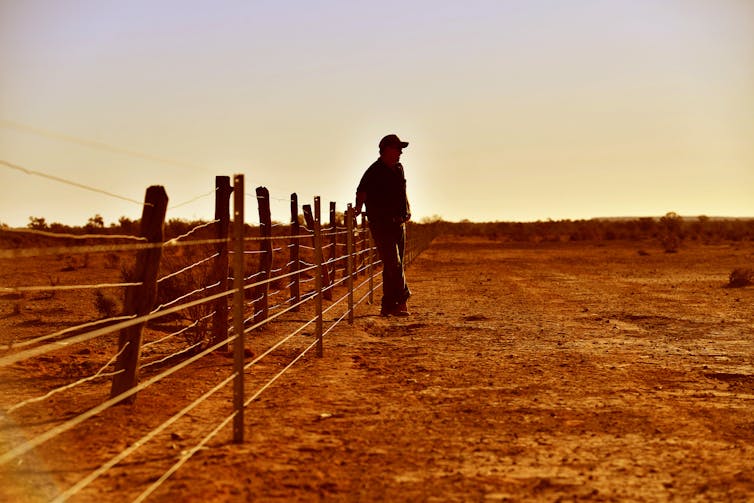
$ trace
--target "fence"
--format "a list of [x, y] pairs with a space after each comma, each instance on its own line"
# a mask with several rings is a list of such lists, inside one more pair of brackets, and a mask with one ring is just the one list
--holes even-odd
[[[202, 383], [207, 390], [51, 499], [65, 502], [193, 411], [232, 385], [232, 411], [206, 426], [211, 429], [133, 500], [141, 502], [232, 421], [232, 441], [244, 442], [244, 410], [312, 349], [319, 358], [324, 354], [324, 340], [343, 320], [353, 324], [355, 307], [372, 300], [381, 270], [363, 216], [360, 225], [350, 204], [339, 220], [335, 203], [329, 203], [329, 223], [323, 223], [319, 196], [300, 210], [296, 194], [292, 194], [289, 226], [272, 223], [269, 191], [260, 186], [254, 195], [245, 194], [244, 175], [235, 175], [232, 187], [228, 176], [215, 179], [215, 220], [195, 226], [181, 235], [168, 239], [163, 235], [168, 199], [163, 187], [148, 187], [143, 207], [140, 236], [52, 235], [38, 232], [40, 239], [62, 240], [62, 244], [0, 249], [0, 261], [19, 264], [24, 260], [42, 261], [55, 257], [102, 255], [105, 262], [116, 254], [136, 254], [118, 277], [87, 284], [59, 284], [0, 287], [5, 299], [17, 299], [31, 293], [56, 295], [60, 292], [97, 292], [95, 300], [107, 307], [107, 289], [125, 289], [122, 313], [73, 325], [48, 333], [26, 337], [13, 334], [0, 347], [0, 371], [6, 383], [13, 382], [37, 361], [55, 355], [69, 356], [78, 352], [87, 355], [90, 365], [95, 359], [95, 348], [111, 348], [117, 334], [117, 348], [102, 351], [101, 361], [86, 376], [56, 385], [40, 396], [24, 396], [28, 391], [15, 389], [3, 394], [18, 401], [4, 405], [6, 436], [0, 454], [0, 469], [14, 470], [11, 462], [22, 463], [34, 450], [118, 404], [134, 403], [138, 394], [205, 359], [222, 352], [232, 353], [232, 369], [213, 383]], [[51, 418], [52, 428], [25, 420], [22, 412], [61, 394], [81, 399], [87, 407], [67, 418]], [[296, 351], [282, 369], [255, 381], [251, 393], [248, 389], [250, 369], [294, 339], [305, 340], [305, 348]], [[406, 259], [410, 263], [434, 238], [432, 227], [412, 226], [407, 240]], [[256, 229], [246, 224], [245, 200], [256, 199], [260, 224]], [[293, 329], [265, 335], [261, 330], [275, 322]], [[174, 328], [166, 334], [152, 328], [158, 321]], [[248, 342], [260, 353], [248, 359]], [[13, 442], [8, 440], [31, 432], [31, 438]], [[304, 321], [292, 319], [293, 313], [307, 313]], [[101, 397], [109, 377], [109, 399]], [[312, 341], [303, 332], [313, 326]], [[95, 240], [108, 240], [107, 244], [91, 244]], [[233, 200], [233, 219], [230, 215], [230, 196]], [[175, 342], [183, 335], [186, 345]]]

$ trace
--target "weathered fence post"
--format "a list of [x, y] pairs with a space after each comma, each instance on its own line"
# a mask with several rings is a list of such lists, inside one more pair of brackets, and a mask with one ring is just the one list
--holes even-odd
[[238, 173], [234, 178], [234, 190], [233, 247], [234, 251], [233, 270], [233, 281], [234, 291], [233, 304], [234, 356], [234, 409], [235, 413], [233, 425], [233, 442], [238, 443], [243, 442], [244, 432], [244, 377], [243, 373], [244, 361], [244, 318], [243, 314], [245, 297], [244, 292], [244, 276], [245, 272], [244, 261], [244, 175]]
[[365, 215], [362, 215], [361, 222], [361, 237], [360, 241], [361, 245], [362, 253], [360, 254], [359, 265], [357, 269], [357, 278], [358, 276], [358, 270], [363, 270], [367, 262], [367, 252], [370, 246], [369, 232]]
[[313, 221], [314, 241], [314, 250], [316, 270], [316, 278], [315, 283], [316, 293], [315, 302], [316, 316], [317, 357], [323, 357], [323, 315], [322, 303], [323, 291], [323, 261], [322, 246], [320, 204], [320, 199], [317, 195], [314, 199], [314, 217]]
[[[217, 258], [214, 262], [211, 281], [218, 284], [216, 293], [227, 292], [229, 283], [228, 277], [229, 267], [228, 243], [230, 220], [230, 196], [233, 190], [230, 184], [230, 176], [216, 176], [215, 206], [215, 235], [218, 240], [216, 247]], [[211, 345], [215, 345], [225, 339], [228, 335], [228, 296], [223, 296], [214, 301], [214, 313], [212, 319], [212, 328]]]
[[260, 249], [263, 253], [260, 254], [259, 266], [259, 273], [256, 280], [265, 282], [257, 286], [254, 290], [254, 322], [256, 323], [268, 317], [268, 304], [269, 280], [271, 275], [273, 256], [271, 233], [272, 227], [269, 192], [267, 188], [263, 187], [257, 187], [256, 192], [259, 211], [260, 225], [260, 237], [264, 238], [261, 242]]
[[[296, 193], [292, 193], [290, 206], [291, 210], [291, 225], [290, 230], [291, 234], [290, 255], [290, 262], [293, 269], [296, 273], [292, 276], [290, 288], [290, 295], [293, 303], [297, 304], [301, 301], [300, 290], [300, 259], [300, 242], [298, 237], [300, 232], [300, 227], [298, 217], [298, 202]], [[298, 311], [300, 306], [296, 306], [293, 310]]]
[[338, 257], [337, 244], [337, 229], [336, 206], [336, 202], [330, 202], [329, 207], [330, 212], [329, 215], [330, 220], [329, 221], [331, 235], [330, 238], [330, 243], [331, 251], [329, 255], [330, 266], [329, 267], [330, 274], [328, 286], [331, 288], [334, 283], [336, 276], [338, 262], [337, 257]]
[[[140, 226], [140, 236], [146, 238], [147, 242], [158, 246], [141, 250], [137, 254], [133, 274], [129, 281], [141, 283], [137, 285], [128, 287], [125, 294], [124, 315], [144, 316], [151, 312], [157, 296], [157, 278], [162, 250], [163, 231], [168, 199], [164, 186], [150, 186], [146, 192]], [[119, 335], [118, 356], [115, 366], [116, 373], [113, 377], [110, 397], [115, 397], [138, 385], [138, 371], [144, 322], [121, 330]], [[133, 403], [136, 398], [135, 394], [125, 399], [120, 403]]]
[[354, 282], [354, 270], [353, 266], [354, 262], [354, 224], [355, 220], [354, 211], [351, 204], [348, 204], [345, 217], [347, 230], [346, 241], [346, 267], [348, 294], [348, 323], [353, 325], [354, 319], [354, 298], [353, 294]]
[[374, 245], [371, 234], [371, 231], [367, 230], [365, 237], [367, 244], [369, 248], [368, 258], [369, 262], [368, 264], [369, 296], [368, 303], [373, 305], [374, 301]]
[[[309, 229], [314, 232], [315, 223], [315, 219], [312, 214], [312, 210], [310, 205], [303, 205], [303, 212], [306, 224]], [[329, 284], [329, 277], [328, 273], [327, 268], [322, 268], [317, 270], [317, 274], [323, 277], [321, 279], [322, 284]], [[328, 300], [332, 300], [332, 290], [329, 289], [324, 292], [324, 298]], [[312, 234], [313, 245], [316, 249], [316, 240], [314, 234]]]

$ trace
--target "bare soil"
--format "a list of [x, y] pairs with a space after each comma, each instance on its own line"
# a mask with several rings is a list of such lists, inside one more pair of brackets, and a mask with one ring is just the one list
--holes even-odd
[[[377, 305], [359, 305], [354, 325], [340, 324], [325, 338], [323, 359], [309, 352], [245, 409], [245, 443], [232, 444], [232, 427], [225, 427], [149, 497], [153, 501], [754, 501], [754, 288], [725, 288], [731, 270], [754, 263], [754, 243], [688, 244], [672, 255], [652, 243], [549, 243], [519, 245], [475, 238], [441, 237], [407, 271], [412, 293], [410, 318], [379, 318]], [[232, 359], [216, 353], [142, 392], [134, 405], [113, 407], [0, 469], [0, 501], [49, 501], [229, 375]], [[8, 413], [11, 405], [97, 370], [112, 356], [116, 341], [111, 337], [0, 369], [0, 453], [107, 398], [109, 382], [102, 379]], [[131, 501], [232, 412], [229, 385], [73, 497], [72, 501]], [[92, 293], [0, 299], [0, 343], [47, 333], [59, 323], [69, 323], [92, 305]], [[248, 397], [312, 343], [312, 326], [267, 356], [245, 376]], [[311, 316], [301, 311], [252, 336], [246, 345], [256, 356]], [[45, 283], [45, 272], [20, 262], [1, 270], [2, 285]], [[78, 279], [106, 280], [113, 273], [94, 258]], [[149, 327], [147, 339], [159, 337], [160, 327]], [[42, 266], [48, 271], [61, 269], [53, 263]], [[164, 369], [142, 373], [143, 380]]]

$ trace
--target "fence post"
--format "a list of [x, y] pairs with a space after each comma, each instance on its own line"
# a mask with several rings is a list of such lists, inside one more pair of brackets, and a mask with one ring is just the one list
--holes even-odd
[[[312, 213], [311, 205], [303, 205], [303, 212], [307, 227], [314, 232], [315, 224], [315, 219]], [[318, 275], [322, 276], [321, 280], [322, 284], [329, 284], [329, 277], [327, 268], [320, 268], [316, 271]], [[332, 290], [329, 289], [324, 292], [324, 298], [328, 300], [332, 300]], [[312, 234], [313, 244], [316, 249], [316, 240], [314, 234]]]
[[[374, 246], [373, 240], [371, 235], [371, 231], [368, 231], [365, 235], [369, 251], [368, 258], [369, 262], [368, 266], [369, 282], [369, 297], [368, 301], [370, 305], [374, 303]], [[364, 221], [362, 218], [362, 224]]]
[[331, 234], [330, 239], [331, 251], [329, 255], [329, 259], [332, 264], [329, 266], [330, 274], [328, 286], [331, 288], [335, 281], [337, 270], [338, 260], [336, 260], [338, 256], [337, 245], [337, 229], [336, 206], [336, 202], [330, 202], [329, 205], [329, 222]]
[[[233, 190], [230, 184], [230, 176], [217, 176], [215, 182], [216, 186], [215, 199], [215, 226], [217, 242], [216, 247], [217, 256], [212, 273], [212, 283], [219, 283], [215, 291], [219, 293], [227, 291], [229, 282], [228, 278], [229, 266], [228, 242], [230, 221], [230, 196]], [[216, 344], [228, 337], [228, 297], [224, 296], [214, 301], [214, 313], [212, 319], [212, 327], [211, 346]]]
[[316, 316], [317, 357], [323, 357], [323, 322], [322, 303], [323, 291], [322, 293], [323, 283], [322, 247], [321, 230], [320, 199], [318, 195], [314, 199], [314, 217], [313, 221], [314, 239], [316, 274], [315, 286], [316, 290], [315, 304]]
[[[362, 213], [361, 222], [361, 236], [360, 240], [362, 253], [360, 254], [358, 263], [357, 272], [357, 278], [358, 276], [358, 270], [362, 270], [367, 263], [367, 258], [366, 253], [369, 247], [369, 234], [367, 226], [366, 218]], [[354, 216], [355, 220], [357, 218]]]
[[348, 294], [348, 323], [353, 325], [354, 319], [354, 300], [353, 291], [354, 283], [353, 279], [354, 267], [354, 224], [355, 220], [354, 211], [350, 202], [347, 207], [346, 215], [345, 217], [347, 229], [346, 242], [346, 267]]
[[272, 254], [272, 248], [271, 231], [272, 227], [269, 192], [267, 188], [263, 187], [257, 187], [256, 192], [259, 211], [260, 225], [260, 237], [264, 238], [261, 243], [260, 248], [263, 252], [260, 256], [259, 265], [259, 274], [257, 276], [257, 281], [266, 281], [254, 288], [254, 323], [258, 322], [268, 317], [268, 301], [269, 283], [265, 282], [270, 279], [273, 259]]
[[233, 266], [233, 279], [234, 293], [233, 302], [234, 358], [234, 409], [235, 413], [233, 425], [233, 443], [242, 443], [244, 435], [244, 377], [243, 373], [244, 361], [244, 320], [243, 313], [245, 296], [243, 287], [245, 270], [244, 265], [244, 175], [238, 173], [234, 178], [234, 205], [233, 238], [234, 255]]
[[[298, 304], [301, 300], [300, 293], [300, 262], [300, 251], [299, 247], [300, 243], [298, 236], [300, 232], [300, 227], [298, 217], [298, 202], [296, 193], [292, 193], [290, 206], [291, 210], [291, 225], [290, 229], [291, 233], [290, 262], [293, 269], [296, 273], [292, 277], [290, 288], [290, 295], [294, 304]], [[300, 306], [296, 306], [293, 310], [298, 311]]]
[[[124, 315], [146, 316], [153, 308], [157, 295], [157, 278], [162, 251], [163, 231], [168, 199], [164, 186], [149, 186], [146, 192], [140, 225], [140, 236], [146, 238], [149, 243], [160, 244], [160, 246], [141, 250], [137, 253], [133, 275], [129, 280], [141, 284], [128, 287], [125, 294]], [[138, 371], [144, 322], [121, 330], [119, 336], [118, 356], [115, 366], [116, 373], [112, 380], [110, 397], [113, 398], [138, 385]], [[133, 403], [137, 396], [133, 394], [120, 403]]]

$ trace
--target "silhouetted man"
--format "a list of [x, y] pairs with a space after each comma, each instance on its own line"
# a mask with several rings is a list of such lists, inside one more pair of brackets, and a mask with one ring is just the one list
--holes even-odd
[[406, 283], [404, 271], [405, 224], [411, 217], [406, 191], [406, 181], [403, 167], [399, 162], [402, 151], [409, 143], [401, 141], [394, 133], [384, 137], [379, 143], [380, 157], [366, 171], [362, 177], [357, 189], [356, 200], [356, 213], [360, 213], [364, 202], [372, 236], [383, 264], [383, 294], [381, 306], [381, 316], [409, 316], [406, 303], [411, 293]]

